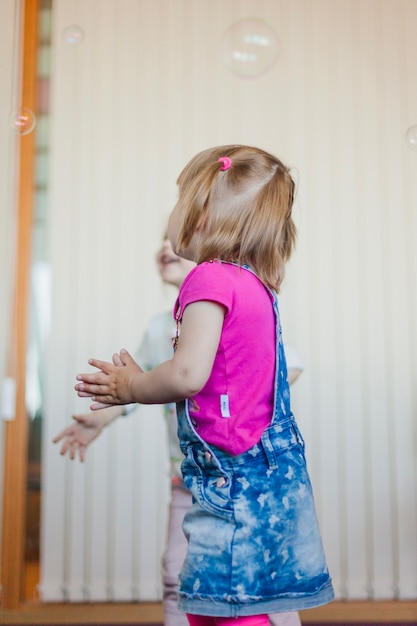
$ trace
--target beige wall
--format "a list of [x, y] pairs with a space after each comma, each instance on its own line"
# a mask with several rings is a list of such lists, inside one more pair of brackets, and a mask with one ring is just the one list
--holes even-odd
[[[69, 466], [49, 442], [72, 414], [89, 406], [72, 392], [75, 372], [85, 369], [89, 356], [108, 357], [122, 345], [134, 350], [150, 316], [173, 299], [160, 285], [153, 260], [168, 213], [176, 198], [175, 180], [182, 166], [196, 151], [217, 143], [252, 143], [272, 151], [293, 166], [300, 183], [295, 214], [299, 230], [298, 246], [281, 295], [285, 338], [299, 350], [306, 369], [293, 392], [296, 415], [304, 432], [325, 546], [338, 598], [417, 598], [416, 397], [417, 154], [406, 146], [405, 131], [417, 122], [417, 0], [151, 0], [54, 0], [54, 20], [51, 152], [50, 258], [53, 275], [52, 320], [48, 365], [47, 412], [44, 446], [43, 590], [46, 599], [68, 598], [128, 597], [133, 585], [136, 595], [147, 600], [159, 595], [158, 559], [163, 542], [165, 518], [154, 492], [161, 489], [166, 499], [166, 469], [161, 422], [142, 419], [120, 422], [95, 445], [85, 466]], [[265, 20], [277, 31], [281, 44], [280, 56], [268, 73], [249, 79], [232, 74], [222, 61], [222, 33], [239, 18], [256, 16]], [[83, 31], [82, 43], [70, 46], [63, 37], [65, 27], [77, 24]], [[146, 581], [143, 577], [143, 556], [150, 548], [153, 562]], [[136, 527], [145, 510], [150, 529]]]

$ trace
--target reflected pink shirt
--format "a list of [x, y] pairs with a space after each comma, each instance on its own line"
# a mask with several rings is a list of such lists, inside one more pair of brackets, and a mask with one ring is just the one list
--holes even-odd
[[189, 412], [197, 432], [203, 440], [235, 455], [245, 452], [258, 442], [265, 428], [271, 423], [273, 407], [276, 351], [276, 325], [273, 307], [273, 296], [253, 273], [245, 269], [231, 264], [215, 261], [199, 264], [189, 274], [181, 286], [173, 315], [180, 320], [187, 305], [199, 301], [212, 301], [222, 305], [226, 310], [221, 337], [211, 374], [204, 388], [188, 402]]

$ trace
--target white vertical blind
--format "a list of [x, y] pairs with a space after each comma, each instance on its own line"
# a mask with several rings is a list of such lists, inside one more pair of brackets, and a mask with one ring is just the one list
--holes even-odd
[[[293, 167], [299, 183], [295, 214], [299, 230], [298, 247], [288, 269], [281, 302], [285, 338], [300, 351], [306, 369], [293, 391], [294, 409], [304, 434], [324, 542], [338, 598], [417, 598], [417, 426], [417, 332], [417, 154], [406, 145], [405, 131], [417, 122], [417, 2], [413, 0], [177, 0], [54, 0], [53, 84], [52, 89], [50, 257], [53, 277], [53, 310], [48, 367], [47, 414], [44, 445], [42, 540], [42, 592], [44, 600], [150, 600], [160, 598], [159, 561], [164, 542], [167, 495], [167, 466], [163, 424], [159, 408], [139, 408], [137, 414], [110, 427], [90, 449], [84, 466], [62, 459], [50, 441], [75, 412], [87, 411], [88, 403], [74, 397], [74, 374], [84, 370], [89, 356], [108, 357], [122, 346], [135, 350], [150, 315], [171, 304], [173, 294], [161, 287], [153, 258], [176, 195], [175, 180], [186, 161], [199, 150], [218, 143], [251, 143], [272, 151]], [[242, 18], [264, 19], [280, 37], [280, 55], [271, 70], [249, 79], [231, 73], [222, 59], [222, 36], [226, 29]], [[80, 44], [68, 44], [63, 34], [68, 26], [79, 27]]]

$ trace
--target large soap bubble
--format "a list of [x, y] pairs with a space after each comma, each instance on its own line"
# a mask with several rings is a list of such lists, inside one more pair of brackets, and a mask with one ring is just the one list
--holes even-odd
[[409, 128], [406, 133], [406, 140], [408, 147], [412, 150], [417, 151], [417, 125], [414, 125]]
[[224, 33], [222, 37], [222, 54], [225, 64], [232, 72], [241, 77], [248, 78], [261, 76], [271, 68], [278, 58], [280, 45], [277, 33], [267, 22], [257, 18], [246, 18], [233, 23]]
[[84, 33], [82, 29], [77, 25], [70, 25], [65, 28], [62, 33], [62, 37], [65, 43], [72, 45], [77, 45], [83, 42], [84, 37]]
[[9, 119], [9, 124], [11, 128], [16, 134], [21, 135], [26, 135], [33, 131], [36, 125], [37, 120], [35, 115], [31, 109], [23, 107], [23, 108], [17, 109], [11, 112]]

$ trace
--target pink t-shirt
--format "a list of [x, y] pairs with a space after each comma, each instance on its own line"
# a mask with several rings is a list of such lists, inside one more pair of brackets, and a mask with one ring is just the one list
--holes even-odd
[[212, 301], [223, 305], [226, 310], [220, 342], [210, 377], [203, 389], [189, 402], [189, 411], [198, 433], [203, 440], [235, 455], [245, 452], [258, 442], [265, 428], [271, 423], [273, 407], [276, 351], [276, 327], [272, 295], [252, 272], [231, 264], [214, 261], [200, 264], [193, 269], [182, 284], [174, 311], [176, 317], [181, 318], [186, 306], [197, 301]]

